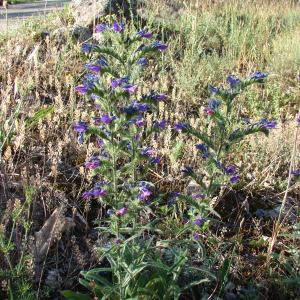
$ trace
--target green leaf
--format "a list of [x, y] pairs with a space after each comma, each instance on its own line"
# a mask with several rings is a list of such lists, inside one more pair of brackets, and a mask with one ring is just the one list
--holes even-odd
[[34, 115], [34, 116], [26, 120], [26, 127], [29, 128], [33, 126], [38, 123], [41, 119], [45, 118], [47, 115], [52, 113], [53, 111], [54, 113], [54, 106], [49, 106], [51, 107], [43, 108], [39, 109]]
[[93, 49], [93, 52], [96, 52], [102, 54], [106, 54], [120, 61], [120, 62], [124, 62], [123, 61], [120, 55], [111, 48], [106, 47], [102, 47], [99, 46], [95, 47], [95, 49]]
[[66, 298], [70, 300], [92, 300], [92, 298], [91, 298], [87, 295], [80, 293], [76, 293], [70, 290], [64, 290], [66, 291], [61, 291], [61, 294]]

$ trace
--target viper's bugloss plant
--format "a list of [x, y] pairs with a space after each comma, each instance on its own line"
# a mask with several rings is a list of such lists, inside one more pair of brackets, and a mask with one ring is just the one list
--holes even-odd
[[[123, 22], [119, 23], [115, 22], [111, 25], [103, 24], [96, 25], [95, 32], [102, 35], [106, 42], [104, 46], [93, 44], [83, 44], [82, 51], [87, 55], [88, 61], [84, 66], [85, 71], [82, 79], [82, 83], [75, 88], [78, 93], [94, 103], [95, 109], [95, 114], [89, 122], [81, 121], [74, 125], [74, 129], [78, 134], [78, 142], [82, 143], [88, 138], [94, 140], [99, 150], [86, 160], [85, 165], [86, 169], [92, 173], [95, 184], [90, 190], [84, 192], [82, 196], [86, 201], [98, 200], [105, 209], [110, 231], [117, 241], [124, 239], [119, 229], [123, 226], [132, 228], [133, 233], [135, 229], [135, 222], [138, 218], [139, 210], [150, 202], [154, 195], [153, 184], [145, 181], [145, 175], [148, 169], [160, 162], [160, 156], [151, 148], [147, 147], [147, 140], [154, 134], [165, 128], [166, 124], [165, 120], [157, 120], [151, 127], [147, 127], [145, 117], [157, 110], [159, 102], [166, 100], [166, 95], [150, 88], [146, 93], [145, 81], [146, 69], [149, 63], [153, 64], [154, 56], [167, 49], [167, 45], [158, 41], [152, 41], [152, 34], [143, 29], [131, 35]], [[141, 91], [142, 84], [144, 93]]]
[[[252, 123], [247, 119], [240, 116], [237, 108], [238, 106], [237, 98], [249, 85], [263, 83], [267, 77], [266, 73], [256, 72], [248, 78], [242, 80], [232, 75], [227, 77], [228, 88], [220, 87], [209, 85], [209, 89], [211, 96], [203, 110], [203, 115], [204, 125], [201, 129], [192, 127], [189, 123], [178, 123], [173, 126], [175, 130], [180, 131], [188, 136], [196, 137], [199, 141], [195, 146], [199, 157], [202, 163], [200, 172], [189, 166], [182, 169], [183, 176], [192, 178], [200, 189], [190, 196], [182, 195], [177, 196], [191, 205], [191, 215], [192, 219], [187, 224], [191, 223], [199, 227], [206, 223], [204, 218], [212, 198], [221, 187], [235, 185], [240, 179], [240, 170], [236, 165], [228, 163], [230, 154], [234, 144], [241, 142], [246, 136], [260, 132], [268, 135], [270, 130], [276, 128], [276, 122], [272, 120], [262, 119]], [[197, 240], [199, 236], [196, 229], [193, 236]]]

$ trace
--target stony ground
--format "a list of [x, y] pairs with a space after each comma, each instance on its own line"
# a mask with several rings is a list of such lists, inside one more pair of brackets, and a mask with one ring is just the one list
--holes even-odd
[[[6, 10], [3, 8], [0, 9], [0, 26], [1, 30], [5, 30], [7, 26], [11, 28], [15, 26], [21, 21], [29, 17], [40, 15], [50, 12], [56, 9], [61, 9], [67, 3], [71, 1], [67, 0], [45, 0], [43, 1], [38, 1], [31, 3], [19, 4], [13, 5], [9, 5], [8, 9]], [[7, 15], [7, 21], [6, 18], [6, 13]]]

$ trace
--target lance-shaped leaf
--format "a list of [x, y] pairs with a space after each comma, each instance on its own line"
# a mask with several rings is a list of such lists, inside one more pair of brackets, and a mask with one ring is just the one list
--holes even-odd
[[246, 128], [240, 128], [233, 131], [230, 135], [228, 139], [230, 143], [234, 143], [239, 141], [246, 136], [252, 134], [259, 132], [263, 132], [267, 137], [269, 133], [269, 130], [261, 125], [254, 124]]
[[98, 46], [92, 49], [94, 50], [91, 51], [96, 52], [102, 54], [107, 54], [107, 55], [112, 57], [116, 59], [122, 63], [123, 61], [121, 56], [115, 51], [111, 48], [106, 47], [102, 47]]

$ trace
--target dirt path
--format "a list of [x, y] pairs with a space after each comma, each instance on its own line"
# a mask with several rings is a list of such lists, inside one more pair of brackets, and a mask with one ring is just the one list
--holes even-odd
[[[8, 28], [12, 28], [18, 24], [22, 20], [28, 17], [42, 15], [56, 9], [61, 9], [64, 5], [71, 1], [69, 0], [44, 0], [35, 2], [23, 4], [9, 5], [8, 10], [7, 8]], [[1, 7], [0, 10], [0, 31], [6, 29], [6, 10]]]

